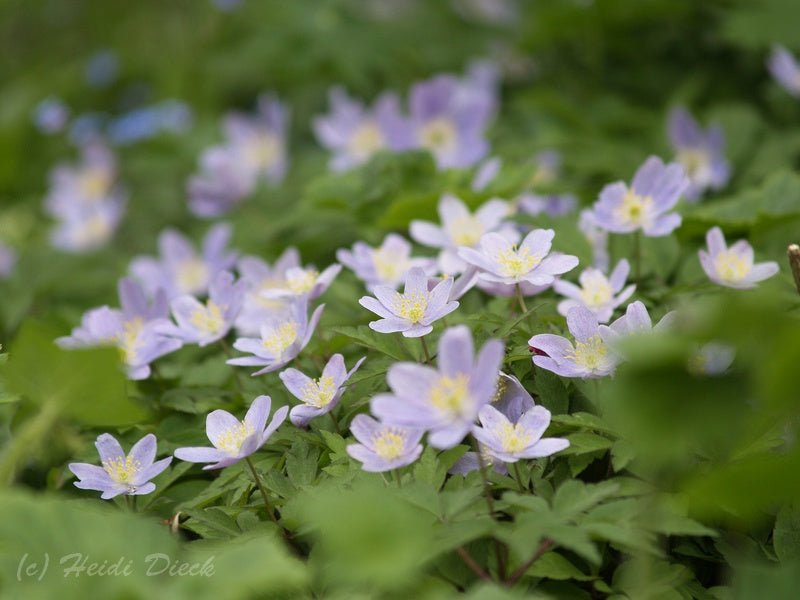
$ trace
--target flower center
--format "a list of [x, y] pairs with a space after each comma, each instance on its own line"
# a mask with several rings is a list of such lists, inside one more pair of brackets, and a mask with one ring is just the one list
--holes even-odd
[[715, 259], [715, 265], [718, 276], [722, 279], [729, 282], [736, 283], [741, 282], [750, 271], [750, 264], [732, 251], [728, 250], [718, 254]]
[[363, 159], [368, 158], [377, 151], [385, 146], [385, 141], [382, 133], [379, 127], [374, 121], [368, 120], [360, 124], [353, 133], [348, 143], [348, 147], [351, 153]]
[[505, 393], [508, 385], [506, 379], [502, 377], [499, 377], [497, 383], [496, 389], [494, 395], [492, 396], [491, 403], [495, 403], [501, 400]]
[[225, 306], [220, 306], [209, 300], [206, 306], [196, 308], [192, 313], [190, 320], [191, 324], [198, 330], [207, 334], [216, 334], [222, 330], [225, 324], [223, 313]]
[[711, 167], [711, 158], [710, 154], [707, 150], [694, 148], [687, 148], [679, 151], [677, 155], [677, 159], [684, 167], [690, 178], [694, 180], [706, 180], [710, 177]]
[[607, 347], [598, 334], [591, 337], [585, 342], [576, 342], [574, 354], [572, 357], [576, 364], [590, 371], [594, 371], [603, 367], [607, 360], [608, 352]]
[[319, 379], [308, 382], [302, 389], [303, 401], [305, 403], [318, 408], [322, 408], [328, 405], [332, 400], [337, 390], [332, 377], [325, 375]]
[[141, 463], [128, 455], [124, 460], [120, 457], [106, 461], [102, 463], [104, 469], [111, 478], [113, 480], [118, 483], [129, 485], [141, 467]]
[[500, 429], [499, 435], [503, 450], [510, 454], [521, 452], [529, 446], [532, 440], [532, 436], [529, 432], [525, 431], [518, 426], [510, 423], [504, 423]]
[[217, 448], [231, 455], [238, 455], [242, 444], [248, 436], [255, 432], [247, 423], [241, 422], [227, 430], [219, 437], [216, 443]]
[[454, 377], [445, 376], [441, 376], [438, 380], [432, 387], [429, 394], [431, 404], [440, 411], [450, 416], [454, 416], [461, 415], [465, 410], [470, 399], [468, 388], [469, 378], [466, 374], [459, 374]]
[[508, 277], [519, 278], [527, 274], [541, 262], [541, 258], [537, 255], [531, 253], [527, 246], [518, 249], [514, 245], [513, 247], [500, 251], [495, 259], [500, 266], [502, 275]]
[[457, 139], [457, 131], [455, 125], [450, 119], [442, 118], [436, 118], [425, 124], [420, 130], [418, 134], [419, 143], [425, 148], [434, 153], [441, 151], [444, 152], [455, 149]]
[[374, 251], [372, 258], [373, 265], [380, 280], [389, 284], [395, 284], [410, 267], [410, 263], [407, 257], [400, 255], [396, 252], [389, 252], [383, 249], [379, 249]]
[[82, 223], [78, 231], [77, 238], [79, 246], [90, 246], [101, 243], [108, 240], [113, 230], [111, 222], [106, 218], [100, 214], [95, 214]]
[[296, 341], [298, 332], [298, 324], [294, 321], [290, 321], [280, 325], [276, 328], [262, 341], [262, 345], [275, 357], [281, 357], [288, 348]]
[[86, 201], [93, 202], [99, 200], [105, 197], [109, 189], [111, 183], [111, 179], [108, 172], [104, 169], [98, 168], [90, 168], [85, 170], [79, 177], [79, 187]]
[[253, 168], [262, 169], [269, 169], [277, 159], [280, 153], [280, 142], [277, 137], [269, 133], [263, 133], [253, 137], [246, 145], [244, 151], [246, 160]]
[[397, 315], [413, 323], [418, 323], [422, 321], [426, 313], [428, 302], [428, 298], [426, 294], [417, 292], [412, 294], [396, 294], [395, 308]]
[[590, 308], [597, 308], [602, 307], [610, 303], [613, 295], [613, 290], [609, 282], [602, 273], [593, 271], [587, 278], [580, 292], [580, 296], [583, 303]]
[[471, 247], [476, 246], [484, 232], [484, 228], [483, 223], [476, 217], [471, 215], [461, 217], [452, 222], [448, 228], [451, 239], [458, 246], [464, 246]]
[[123, 360], [126, 364], [131, 365], [136, 364], [138, 357], [138, 351], [142, 345], [140, 335], [143, 329], [144, 323], [142, 318], [138, 317], [124, 322], [122, 332], [119, 334], [117, 342], [122, 354]]
[[640, 227], [649, 224], [652, 220], [652, 214], [654, 203], [652, 197], [638, 195], [632, 189], [628, 189], [624, 196], [621, 205], [616, 208], [615, 213], [616, 218], [626, 226], [635, 227]]
[[208, 280], [209, 272], [208, 268], [202, 260], [195, 258], [182, 261], [178, 266], [176, 270], [176, 279], [179, 290], [183, 293], [192, 294], [200, 292], [205, 286]]
[[319, 276], [319, 272], [312, 268], [306, 269], [301, 269], [297, 268], [287, 271], [286, 279], [289, 290], [295, 295], [303, 295], [311, 292]]
[[379, 457], [387, 461], [395, 460], [403, 454], [404, 446], [404, 436], [399, 432], [390, 428], [378, 433], [373, 439], [373, 450]]

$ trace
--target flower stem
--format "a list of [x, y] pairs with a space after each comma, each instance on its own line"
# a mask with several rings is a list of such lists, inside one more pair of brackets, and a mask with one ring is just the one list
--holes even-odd
[[519, 468], [519, 462], [514, 462], [512, 467], [515, 479], [516, 479], [519, 489], [519, 491], [524, 493], [528, 491], [526, 487], [524, 486], [523, 482]]
[[273, 510], [268, 498], [266, 491], [263, 486], [260, 478], [249, 456], [244, 459], [245, 460], [250, 470], [256, 485], [260, 492], [267, 512], [271, 519], [278, 525], [278, 521]]
[[554, 542], [549, 539], [543, 540], [530, 559], [524, 563], [513, 572], [507, 581], [507, 585], [511, 586], [518, 581], [533, 564], [545, 553], [554, 546]]
[[516, 294], [519, 305], [523, 315], [528, 312], [528, 310], [524, 298], [522, 291], [521, 284], [517, 282], [516, 286]]
[[[240, 374], [238, 370], [234, 367], [234, 381], [237, 388], [241, 396], [244, 398], [246, 395], [243, 384], [240, 378]], [[232, 350], [225, 337], [220, 340], [224, 352], [229, 359], [233, 358]]]
[[486, 581], [491, 581], [491, 577], [489, 575], [474, 559], [464, 547], [460, 546], [456, 550], [458, 555], [466, 565], [471, 570], [480, 578]]
[[335, 432], [340, 435], [341, 435], [341, 430], [339, 426], [338, 422], [332, 411], [328, 413], [331, 418]]
[[425, 363], [428, 364], [431, 362], [431, 359], [427, 343], [424, 336], [422, 336], [418, 339], [420, 339], [425, 359]]
[[397, 487], [400, 488], [402, 487], [400, 471], [399, 469], [393, 469], [393, 472], [395, 480], [397, 484]]
[[634, 277], [635, 283], [639, 286], [641, 282], [641, 247], [642, 243], [641, 238], [641, 231], [638, 230], [634, 232], [634, 247], [633, 251], [634, 267]]
[[[490, 518], [495, 519], [494, 503], [488, 478], [487, 467], [480, 450], [479, 442], [474, 436], [470, 436], [472, 444], [476, 454], [483, 483], [484, 494]], [[494, 538], [494, 543], [498, 569], [498, 573], [500, 580], [505, 580], [505, 567], [504, 548], [501, 542]]]

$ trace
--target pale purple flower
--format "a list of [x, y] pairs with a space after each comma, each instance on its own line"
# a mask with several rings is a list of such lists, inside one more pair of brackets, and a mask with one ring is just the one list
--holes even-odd
[[344, 171], [365, 163], [377, 152], [384, 149], [396, 151], [408, 149], [412, 142], [409, 132], [407, 120], [402, 116], [398, 99], [395, 94], [387, 93], [380, 96], [372, 108], [366, 109], [362, 103], [349, 97], [344, 89], [337, 87], [329, 92], [330, 114], [316, 117], [313, 122], [313, 129], [318, 142], [333, 153], [329, 165], [331, 171]]
[[190, 177], [187, 183], [189, 210], [195, 216], [203, 218], [213, 218], [223, 215], [242, 202], [254, 191], [257, 183], [256, 173], [247, 162], [241, 160], [238, 150], [229, 146], [214, 146], [204, 151], [200, 159], [200, 171]]
[[203, 241], [201, 252], [197, 252], [190, 240], [177, 231], [170, 229], [163, 231], [158, 238], [159, 257], [141, 256], [133, 259], [130, 266], [131, 274], [140, 281], [152, 296], [160, 287], [165, 290], [169, 298], [185, 294], [199, 296], [207, 293], [209, 284], [220, 271], [232, 268], [236, 259], [236, 254], [227, 249], [232, 230], [229, 224], [220, 223], [209, 229]]
[[190, 295], [184, 295], [173, 298], [169, 304], [176, 323], [166, 322], [159, 329], [160, 333], [179, 339], [185, 344], [197, 344], [202, 347], [219, 340], [227, 335], [240, 311], [244, 301], [245, 285], [243, 281], [234, 282], [234, 277], [230, 272], [222, 271], [216, 275], [209, 288], [208, 299], [205, 303]]
[[591, 209], [583, 209], [579, 216], [578, 227], [584, 235], [592, 248], [593, 258], [593, 266], [605, 272], [609, 269], [610, 263], [608, 244], [609, 233], [603, 228], [598, 225], [594, 214]]
[[767, 62], [768, 69], [777, 82], [788, 92], [796, 98], [800, 98], [800, 66], [794, 56], [784, 46], [776, 45], [773, 48]]
[[601, 334], [600, 326], [594, 313], [580, 304], [569, 311], [566, 318], [568, 329], [574, 338], [574, 344], [564, 337], [552, 334], [540, 334], [532, 336], [528, 342], [534, 352], [533, 363], [539, 367], [565, 377], [586, 379], [602, 378], [613, 373], [621, 360], [610, 348]]
[[340, 263], [353, 271], [357, 277], [365, 283], [368, 290], [373, 291], [376, 286], [385, 286], [396, 288], [402, 283], [408, 270], [414, 267], [421, 267], [429, 274], [433, 274], [435, 270], [435, 264], [433, 260], [428, 258], [415, 258], [411, 256], [412, 245], [400, 235], [392, 233], [387, 235], [378, 248], [372, 247], [363, 242], [356, 242], [351, 250], [339, 249], [336, 254], [337, 259]]
[[555, 150], [544, 150], [537, 153], [534, 158], [535, 168], [530, 180], [530, 184], [535, 187], [552, 183], [558, 178], [561, 167], [562, 159], [561, 154]]
[[227, 364], [239, 366], [259, 366], [263, 368], [253, 373], [254, 376], [275, 371], [283, 367], [295, 358], [309, 342], [319, 321], [324, 305], [318, 306], [308, 320], [308, 300], [303, 296], [290, 304], [286, 313], [276, 314], [268, 318], [260, 328], [260, 338], [244, 337], [237, 339], [233, 345], [235, 349], [252, 355], [227, 360]]
[[18, 257], [17, 252], [10, 246], [1, 241], [0, 242], [0, 279], [4, 279], [10, 277], [14, 271], [17, 263]]
[[38, 129], [43, 133], [50, 135], [58, 133], [64, 130], [69, 119], [70, 113], [69, 109], [60, 98], [52, 97], [48, 97], [40, 102], [34, 109], [33, 120]]
[[485, 405], [479, 412], [481, 427], [473, 426], [472, 433], [494, 458], [506, 463], [514, 463], [521, 459], [531, 459], [547, 457], [568, 447], [569, 441], [562, 438], [541, 438], [550, 424], [551, 414], [544, 406], [535, 406], [521, 415], [517, 422], [513, 422], [491, 405]]
[[288, 411], [288, 405], [277, 409], [268, 425], [267, 421], [271, 407], [271, 397], [262, 395], [254, 399], [242, 422], [226, 410], [216, 410], [208, 414], [206, 421], [206, 433], [213, 447], [186, 447], [175, 449], [174, 456], [180, 460], [196, 463], [212, 463], [203, 467], [204, 470], [220, 469], [234, 464], [250, 456], [263, 446], [286, 418]]
[[453, 283], [448, 296], [448, 301], [454, 301], [458, 300], [462, 297], [478, 283], [478, 269], [472, 265], [468, 265], [463, 273], [454, 278], [447, 275], [432, 277], [428, 277], [428, 290], [431, 291], [441, 282], [448, 279], [452, 279]]
[[497, 177], [502, 167], [502, 160], [498, 157], [493, 157], [483, 162], [479, 167], [476, 172], [471, 183], [471, 189], [475, 192], [481, 192]]
[[628, 336], [645, 335], [660, 332], [672, 327], [676, 315], [674, 311], [666, 313], [657, 324], [653, 325], [652, 320], [644, 304], [640, 301], [635, 301], [627, 306], [625, 314], [607, 326], [602, 324], [599, 328], [600, 335], [605, 343], [611, 348], [620, 359], [626, 358], [624, 348], [619, 348], [619, 341], [623, 338]]
[[460, 248], [458, 254], [463, 260], [480, 268], [483, 272], [478, 276], [483, 281], [508, 285], [526, 283], [536, 286], [547, 286], [555, 282], [555, 276], [568, 272], [579, 264], [576, 256], [554, 253], [550, 254], [552, 243], [555, 233], [552, 229], [536, 229], [528, 233], [519, 246], [500, 233], [485, 233], [480, 240], [480, 250], [464, 247]]
[[313, 379], [296, 369], [290, 368], [280, 372], [279, 376], [290, 393], [304, 403], [292, 408], [290, 412], [290, 419], [293, 424], [299, 427], [306, 427], [312, 419], [328, 413], [337, 406], [344, 391], [344, 386], [347, 381], [359, 368], [366, 357], [359, 359], [351, 370], [347, 371], [343, 356], [335, 353], [330, 359], [324, 368], [322, 374], [319, 379]]
[[102, 492], [101, 498], [106, 500], [121, 495], [145, 495], [154, 491], [156, 487], [151, 480], [165, 470], [172, 461], [172, 456], [156, 461], [157, 439], [153, 434], [147, 434], [131, 448], [130, 453], [126, 455], [119, 443], [112, 435], [105, 433], [98, 436], [95, 444], [101, 459], [102, 466], [85, 463], [70, 463], [67, 468], [80, 479], [73, 484], [81, 489], [98, 491]]
[[711, 281], [722, 286], [738, 289], [750, 289], [755, 287], [758, 283], [775, 275], [779, 270], [778, 264], [773, 261], [754, 263], [754, 254], [752, 246], [745, 240], [739, 240], [728, 248], [723, 233], [719, 227], [714, 227], [707, 232], [706, 237], [708, 251], [700, 250], [698, 254], [703, 269]]
[[453, 283], [453, 279], [446, 279], [437, 284], [432, 290], [428, 291], [428, 278], [422, 268], [412, 268], [407, 272], [404, 292], [400, 293], [388, 286], [376, 286], [373, 291], [376, 297], [364, 296], [358, 301], [361, 305], [382, 318], [369, 323], [370, 328], [381, 333], [401, 332], [406, 337], [421, 337], [433, 331], [432, 323], [452, 312], [459, 306], [458, 302], [448, 300]]
[[621, 259], [609, 277], [604, 272], [598, 269], [590, 267], [584, 270], [579, 277], [580, 287], [570, 282], [559, 280], [553, 284], [553, 289], [559, 294], [568, 298], [558, 303], [557, 311], [565, 317], [571, 308], [578, 306], [583, 306], [593, 312], [600, 323], [604, 323], [610, 320], [615, 309], [626, 301], [633, 293], [636, 287], [634, 284], [625, 287], [626, 280], [630, 270], [629, 262], [625, 259]]
[[516, 197], [516, 202], [519, 212], [533, 216], [537, 216], [543, 214], [554, 217], [564, 216], [574, 211], [578, 204], [577, 198], [571, 194], [556, 194], [542, 195], [531, 193], [526, 193]]
[[74, 212], [61, 216], [49, 235], [54, 248], [73, 253], [81, 253], [96, 250], [106, 245], [112, 238], [120, 223], [125, 211], [125, 202], [102, 202], [89, 206], [76, 207]]
[[439, 340], [437, 357], [438, 369], [413, 363], [396, 363], [389, 368], [387, 380], [392, 393], [378, 395], [371, 400], [371, 412], [384, 423], [429, 431], [428, 441], [432, 447], [443, 449], [454, 447], [469, 433], [481, 407], [490, 402], [495, 393], [499, 370], [505, 349], [500, 340], [488, 340], [476, 358], [474, 354], [471, 331], [465, 326], [456, 326], [446, 330]]
[[80, 327], [73, 329], [70, 336], [57, 338], [56, 342], [61, 348], [71, 349], [104, 346], [115, 346], [119, 348], [130, 379], [136, 380], [145, 379], [150, 375], [150, 363], [160, 357], [179, 349], [182, 345], [180, 340], [169, 338], [160, 333], [160, 328], [165, 324], [168, 313], [166, 297], [163, 291], [158, 290], [152, 303], [148, 303], [143, 288], [132, 279], [121, 279], [118, 285], [120, 301], [122, 309], [114, 309], [104, 306], [87, 311], [83, 316]]
[[664, 164], [658, 157], [652, 156], [636, 171], [631, 187], [620, 181], [605, 186], [593, 208], [595, 218], [597, 225], [613, 233], [630, 233], [641, 230], [646, 236], [655, 237], [668, 235], [681, 224], [681, 215], [671, 211], [690, 184], [683, 167], [677, 163]]
[[692, 353], [689, 359], [687, 367], [690, 373], [697, 375], [712, 376], [716, 376], [724, 374], [730, 367], [734, 361], [736, 352], [734, 348], [726, 344], [715, 342], [711, 342], [702, 346]]
[[124, 195], [120, 189], [115, 187], [117, 166], [115, 157], [109, 148], [103, 143], [96, 139], [81, 146], [81, 162], [75, 165], [59, 164], [50, 173], [50, 186], [45, 202], [45, 209], [50, 216], [59, 219], [71, 218], [83, 209], [90, 208], [100, 204], [124, 205]]
[[496, 109], [496, 100], [481, 83], [448, 75], [439, 75], [414, 85], [410, 93], [411, 126], [413, 131], [416, 147], [429, 150], [434, 157], [439, 169], [471, 167], [487, 154], [489, 147], [484, 135], [490, 119]]
[[673, 147], [676, 153], [676, 159], [684, 168], [690, 183], [684, 195], [688, 201], [697, 201], [707, 189], [718, 190], [725, 186], [730, 177], [730, 166], [723, 153], [724, 143], [724, 134], [722, 128], [716, 125], [704, 130], [685, 108], [674, 108], [670, 114], [668, 124], [668, 133]]
[[402, 467], [412, 463], [418, 459], [424, 449], [420, 443], [423, 431], [381, 423], [365, 414], [358, 414], [351, 423], [350, 429], [359, 443], [347, 445], [347, 453], [353, 458], [362, 463], [362, 470], [369, 472], [383, 472]]
[[464, 247], [475, 248], [485, 233], [496, 231], [503, 229], [502, 234], [509, 239], [517, 239], [518, 235], [510, 224], [502, 228], [504, 220], [511, 214], [511, 208], [507, 202], [497, 199], [489, 200], [476, 210], [474, 215], [459, 198], [449, 194], [444, 194], [437, 205], [442, 226], [427, 221], [413, 220], [410, 224], [410, 235], [417, 242], [426, 246], [442, 249], [438, 258], [439, 269], [446, 274], [455, 274], [464, 271], [467, 264], [458, 254], [459, 248]]

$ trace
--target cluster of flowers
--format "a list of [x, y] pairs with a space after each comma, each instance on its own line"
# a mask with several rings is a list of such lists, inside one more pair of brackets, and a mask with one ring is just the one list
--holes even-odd
[[45, 200], [45, 211], [58, 222], [51, 235], [52, 244], [57, 248], [70, 252], [84, 252], [96, 249], [104, 245], [111, 239], [125, 211], [126, 195], [116, 183], [117, 169], [116, 159], [110, 149], [96, 138], [81, 148], [81, 162], [76, 165], [58, 165], [52, 170], [49, 192]]

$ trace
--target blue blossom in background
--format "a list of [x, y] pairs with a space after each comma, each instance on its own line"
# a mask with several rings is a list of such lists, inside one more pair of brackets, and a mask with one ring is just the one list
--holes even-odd
[[113, 143], [119, 145], [128, 145], [152, 138], [164, 132], [175, 133], [184, 133], [192, 124], [192, 112], [189, 106], [183, 102], [176, 100], [166, 100], [160, 103], [135, 109], [128, 112], [114, 119], [107, 125], [106, 130], [109, 140]]
[[148, 434], [136, 443], [126, 455], [119, 443], [112, 435], [105, 433], [98, 436], [95, 444], [101, 459], [102, 467], [86, 463], [70, 463], [67, 468], [79, 478], [74, 484], [77, 488], [102, 492], [101, 498], [106, 500], [121, 495], [145, 495], [154, 491], [156, 487], [151, 480], [165, 470], [172, 461], [172, 456], [156, 461], [157, 439], [153, 434]]
[[776, 44], [773, 48], [767, 62], [767, 66], [774, 79], [790, 94], [796, 98], [800, 98], [800, 66], [792, 53], [782, 46]]
[[682, 108], [675, 108], [670, 113], [668, 123], [668, 133], [673, 147], [676, 153], [676, 159], [684, 168], [690, 183], [684, 195], [688, 201], [697, 201], [707, 189], [718, 190], [725, 186], [730, 177], [730, 166], [723, 153], [724, 145], [724, 135], [720, 126], [713, 126], [704, 131], [687, 110]]
[[69, 109], [63, 101], [55, 97], [49, 97], [39, 103], [35, 108], [33, 114], [33, 121], [36, 126], [41, 132], [49, 135], [59, 133], [63, 131], [67, 125], [70, 115]]
[[119, 60], [117, 54], [111, 50], [103, 50], [94, 54], [88, 59], [85, 69], [85, 78], [88, 84], [94, 88], [105, 88], [112, 84], [117, 78], [119, 70]]

